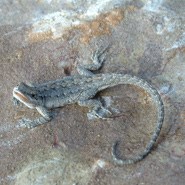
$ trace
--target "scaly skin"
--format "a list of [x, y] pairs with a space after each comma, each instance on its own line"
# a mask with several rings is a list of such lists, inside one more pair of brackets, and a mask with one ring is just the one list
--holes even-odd
[[49, 110], [55, 108], [64, 106], [68, 104], [78, 103], [80, 105], [89, 107], [90, 110], [88, 114], [87, 114], [89, 118], [105, 118], [110, 116], [111, 112], [104, 107], [101, 102], [95, 99], [92, 99], [96, 94], [98, 92], [113, 86], [124, 84], [129, 84], [138, 86], [144, 89], [148, 93], [149, 93], [157, 108], [157, 120], [156, 127], [152, 136], [144, 151], [139, 155], [133, 158], [129, 159], [119, 159], [116, 155], [116, 148], [119, 142], [115, 142], [112, 148], [112, 153], [113, 159], [115, 163], [120, 165], [136, 163], [146, 157], [151, 151], [158, 137], [163, 123], [164, 117], [164, 106], [160, 96], [156, 89], [147, 82], [137, 77], [126, 74], [99, 74], [95, 75], [90, 71], [96, 70], [100, 68], [104, 60], [100, 58], [105, 50], [101, 52], [96, 52], [93, 56], [93, 63], [85, 66], [78, 66], [77, 70], [81, 75], [66, 77], [54, 81], [50, 81], [43, 84], [29, 86], [24, 83], [22, 83], [18, 86], [14, 88], [13, 93], [14, 100], [18, 102], [19, 101], [26, 105], [28, 107], [34, 109], [35, 107], [42, 116], [39, 118], [32, 121], [22, 120], [23, 124], [30, 128], [32, 128], [45, 123], [52, 120], [54, 116]]

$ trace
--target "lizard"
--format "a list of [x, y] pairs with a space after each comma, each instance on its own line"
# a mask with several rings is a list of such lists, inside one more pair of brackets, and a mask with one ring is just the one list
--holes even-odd
[[62, 107], [68, 104], [76, 103], [81, 106], [89, 107], [89, 111], [86, 115], [90, 118], [95, 118], [106, 119], [111, 113], [108, 109], [104, 107], [100, 100], [93, 98], [98, 92], [113, 86], [125, 84], [135, 85], [139, 87], [144, 89], [151, 97], [154, 102], [157, 109], [157, 121], [155, 129], [152, 135], [150, 140], [146, 146], [143, 152], [134, 157], [128, 158], [123, 159], [117, 156], [116, 151], [117, 146], [119, 142], [115, 142], [112, 147], [112, 157], [115, 164], [121, 165], [128, 164], [132, 164], [142, 160], [150, 153], [160, 133], [162, 126], [164, 118], [164, 105], [160, 95], [156, 89], [152, 85], [146, 81], [138, 77], [131, 75], [127, 74], [111, 73], [99, 74], [95, 74], [92, 72], [101, 68], [105, 60], [104, 50], [100, 51], [95, 51], [91, 57], [92, 63], [84, 65], [78, 65], [77, 67], [78, 75], [71, 76], [67, 76], [53, 81], [50, 81], [40, 84], [29, 85], [25, 83], [21, 82], [18, 86], [14, 87], [13, 92], [13, 99], [15, 103], [19, 104], [20, 102], [29, 108], [37, 110], [42, 116], [33, 120], [29, 120], [23, 119], [22, 121], [25, 126], [29, 128], [32, 128], [50, 121], [54, 118], [54, 114], [51, 110], [55, 108]]

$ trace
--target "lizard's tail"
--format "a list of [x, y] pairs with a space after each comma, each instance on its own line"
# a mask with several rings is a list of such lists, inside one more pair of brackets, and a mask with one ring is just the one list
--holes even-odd
[[116, 150], [118, 143], [117, 141], [113, 146], [112, 151], [112, 153], [113, 159], [115, 163], [120, 165], [129, 164], [135, 163], [145, 158], [151, 151], [160, 133], [162, 126], [164, 118], [164, 106], [160, 95], [157, 90], [153, 87], [147, 82], [137, 77], [129, 75], [115, 74], [114, 73], [110, 80], [112, 85], [110, 86], [113, 86], [121, 84], [129, 84], [138, 86], [142, 88], [148, 92], [151, 96], [152, 100], [155, 102], [157, 110], [157, 120], [156, 127], [152, 136], [144, 151], [142, 153], [135, 157], [128, 159], [122, 159], [118, 158], [116, 154]]

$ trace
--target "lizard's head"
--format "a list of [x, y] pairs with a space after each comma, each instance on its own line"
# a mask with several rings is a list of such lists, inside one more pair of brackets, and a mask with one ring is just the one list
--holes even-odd
[[35, 108], [38, 103], [38, 101], [36, 100], [34, 92], [32, 87], [31, 87], [24, 83], [21, 83], [21, 84], [15, 87], [14, 86], [13, 93], [13, 98], [17, 100], [15, 100], [13, 101], [17, 101], [18, 104], [18, 101], [22, 103], [28, 107], [33, 109], [34, 108]]

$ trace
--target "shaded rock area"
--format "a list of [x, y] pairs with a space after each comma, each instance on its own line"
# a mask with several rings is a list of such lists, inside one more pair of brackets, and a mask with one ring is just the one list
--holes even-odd
[[[107, 0], [84, 1], [80, 0], [73, 1], [69, 0], [65, 1], [45, 0], [23, 1], [15, 0], [11, 1], [1, 0], [0, 5], [0, 118], [0, 184], [14, 184], [18, 185], [25, 184], [32, 184], [36, 185], [45, 184], [78, 185], [145, 185], [162, 184], [175, 185], [181, 185], [185, 184], [185, 98], [185, 15], [184, 10], [185, 0], [174, 1], [166, 0], [117, 0], [113, 1]], [[106, 120], [88, 120], [86, 114], [88, 110], [77, 105], [66, 106], [55, 111], [59, 114], [52, 122], [33, 129], [21, 128], [19, 122], [22, 118], [34, 119], [39, 116], [37, 112], [23, 106], [18, 108], [12, 104], [12, 89], [22, 81], [29, 83], [40, 83], [70, 75], [77, 74], [76, 64], [90, 64], [93, 51], [110, 46], [106, 53], [106, 59], [100, 73], [111, 73], [111, 72], [132, 74], [142, 78], [153, 84], [161, 95], [165, 106], [165, 119], [161, 134], [152, 152], [143, 160], [137, 164], [122, 166], [117, 166], [112, 162], [111, 149], [113, 142], [119, 141], [119, 156], [123, 158], [135, 156], [143, 151], [153, 132], [156, 120], [156, 108], [149, 95], [143, 90], [135, 86], [125, 85], [108, 89], [98, 94], [107, 99], [111, 108], [117, 112], [114, 117]]]

